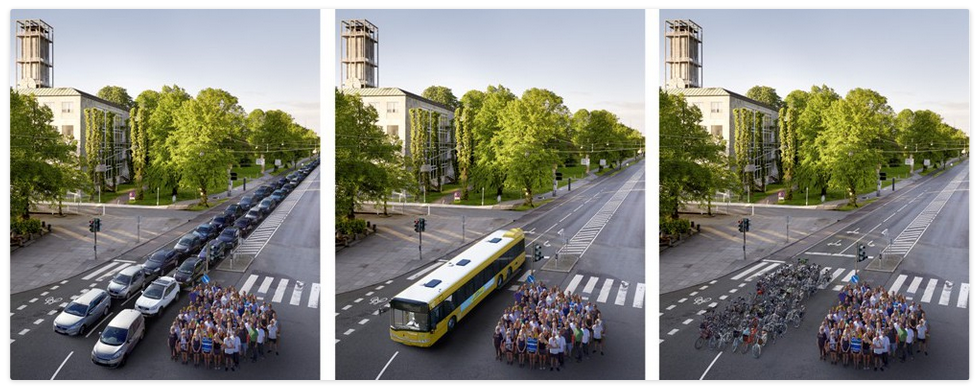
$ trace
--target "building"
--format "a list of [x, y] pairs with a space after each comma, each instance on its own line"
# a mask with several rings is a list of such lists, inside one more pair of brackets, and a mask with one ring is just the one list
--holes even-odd
[[[438, 132], [438, 149], [429, 149], [428, 165], [436, 166], [441, 169], [442, 183], [454, 180], [456, 175], [453, 167], [454, 149], [455, 142], [452, 124], [454, 117], [454, 112], [447, 106], [398, 88], [342, 88], [341, 92], [348, 95], [359, 95], [364, 105], [373, 107], [378, 113], [377, 125], [389, 135], [399, 140], [401, 144], [403, 154], [406, 159], [411, 157], [411, 141], [410, 110], [417, 108], [439, 113]], [[431, 170], [431, 179], [438, 175], [438, 170]]]
[[[703, 77], [703, 28], [691, 20], [666, 20], [664, 35], [666, 41], [664, 54], [666, 70], [665, 79], [665, 92], [672, 95], [683, 95], [689, 105], [697, 107], [703, 115], [700, 125], [714, 136], [725, 141], [728, 156], [732, 158], [738, 157], [734, 151], [735, 127], [734, 110], [739, 109], [746, 109], [763, 114], [761, 148], [756, 148], [753, 140], [748, 156], [750, 160], [747, 165], [754, 165], [754, 179], [759, 182], [770, 182], [779, 180], [777, 165], [779, 154], [779, 145], [776, 125], [778, 114], [777, 108], [723, 88], [715, 87], [701, 88]], [[765, 169], [768, 176], [762, 176]]]
[[77, 152], [82, 160], [86, 159], [86, 132], [91, 129], [85, 126], [85, 110], [94, 108], [104, 114], [113, 113], [114, 121], [110, 126], [96, 129], [105, 131], [106, 139], [111, 132], [113, 146], [110, 150], [107, 143], [103, 147], [102, 157], [108, 184], [114, 185], [130, 180], [129, 161], [130, 155], [130, 141], [128, 137], [128, 126], [129, 112], [125, 107], [79, 90], [68, 87], [53, 87], [53, 27], [41, 20], [17, 20], [18, 55], [16, 59], [17, 69], [17, 85], [16, 92], [23, 95], [34, 95], [40, 105], [49, 107], [53, 114], [51, 125], [56, 127], [64, 136], [77, 141], [78, 147]]
[[341, 34], [344, 53], [341, 66], [344, 75], [343, 88], [374, 88], [379, 86], [379, 29], [367, 20], [345, 20], [341, 22], [343, 30]]

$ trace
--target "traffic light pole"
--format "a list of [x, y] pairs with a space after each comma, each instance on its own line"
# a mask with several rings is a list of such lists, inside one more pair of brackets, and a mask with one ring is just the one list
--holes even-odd
[[422, 232], [419, 231], [418, 233], [419, 237], [419, 260], [422, 260]]
[[744, 260], [748, 259], [747, 258], [746, 251], [746, 228], [743, 233], [743, 252]]

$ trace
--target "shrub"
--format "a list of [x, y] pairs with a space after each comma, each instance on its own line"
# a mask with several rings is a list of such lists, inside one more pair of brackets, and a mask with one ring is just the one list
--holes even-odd
[[42, 229], [40, 220], [32, 218], [28, 219], [23, 219], [16, 217], [11, 219], [11, 230], [20, 235], [31, 235], [36, 233], [40, 233]]
[[691, 229], [691, 224], [689, 220], [680, 218], [678, 219], [674, 219], [667, 216], [660, 217], [660, 232], [667, 235], [687, 234]]
[[353, 219], [341, 218], [337, 220], [336, 229], [340, 234], [349, 236], [358, 235], [365, 232], [367, 227], [365, 220], [355, 218]]

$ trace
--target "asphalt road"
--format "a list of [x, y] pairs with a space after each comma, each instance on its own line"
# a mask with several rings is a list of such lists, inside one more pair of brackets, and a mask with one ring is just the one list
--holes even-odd
[[[527, 233], [528, 252], [533, 243], [540, 243], [549, 260], [564, 244], [564, 236], [569, 240], [586, 226], [601, 226], [597, 233], [588, 232], [584, 242], [575, 242], [577, 247], [587, 248], [582, 258], [568, 273], [536, 270], [537, 279], [589, 297], [602, 312], [608, 331], [605, 356], [598, 354], [580, 364], [570, 364], [559, 372], [530, 370], [495, 361], [491, 338], [492, 330], [503, 309], [512, 304], [512, 292], [508, 288], [491, 295], [458, 325], [455, 332], [443, 338], [432, 348], [418, 348], [402, 345], [389, 339], [389, 315], [382, 309], [387, 301], [437, 265], [431, 265], [382, 283], [336, 296], [336, 376], [338, 380], [357, 379], [644, 379], [645, 334], [644, 299], [644, 247], [645, 164], [640, 162], [614, 176], [598, 179], [592, 184], [567, 194], [541, 209], [530, 213], [515, 222], [514, 227], [522, 227]], [[611, 216], [596, 216], [617, 193], [625, 197]], [[514, 275], [509, 288], [526, 279], [527, 264], [523, 271]], [[537, 270], [544, 262], [535, 262]]]
[[[913, 186], [854, 212], [841, 221], [761, 261], [751, 262], [743, 268], [702, 284], [660, 296], [660, 379], [968, 379], [968, 347], [968, 189], [969, 161], [964, 161], [939, 176], [922, 179]], [[860, 281], [882, 286], [920, 302], [927, 313], [933, 335], [929, 341], [929, 356], [917, 356], [915, 360], [893, 364], [884, 372], [855, 370], [819, 361], [815, 334], [822, 314], [837, 303], [837, 291], [857, 267]], [[798, 329], [790, 328], [785, 337], [765, 349], [760, 359], [736, 353], [694, 349], [693, 343], [698, 335], [699, 314], [715, 303], [723, 308], [724, 301], [753, 292], [755, 275], [773, 269], [796, 256], [801, 256], [826, 267], [833, 282], [806, 302], [808, 314]], [[906, 256], [893, 272], [867, 270], [892, 237], [894, 241], [888, 260]], [[874, 259], [855, 263], [856, 249], [859, 244], [867, 244], [867, 253]]]
[[[107, 321], [122, 309], [132, 308], [138, 294], [127, 300], [113, 302], [111, 315], [83, 335], [70, 337], [54, 333], [51, 324], [56, 315], [71, 298], [86, 289], [105, 288], [114, 272], [137, 261], [110, 262], [51, 286], [11, 295], [11, 378], [16, 380], [81, 379], [320, 379], [319, 295], [312, 291], [319, 287], [319, 169], [316, 169], [290, 197], [302, 194], [294, 209], [270, 238], [262, 251], [244, 273], [218, 270], [211, 270], [210, 279], [222, 284], [233, 284], [242, 290], [253, 274], [257, 277], [250, 292], [274, 298], [282, 279], [290, 279], [281, 301], [272, 301], [282, 324], [281, 355], [272, 354], [254, 365], [247, 361], [239, 371], [207, 370], [170, 361], [166, 341], [168, 327], [178, 313], [189, 301], [185, 292], [158, 317], [148, 318], [145, 338], [130, 355], [126, 365], [118, 369], [103, 368], [93, 364], [90, 359], [91, 351]], [[143, 247], [139, 250], [153, 250], [173, 243], [167, 242]], [[273, 278], [272, 285], [261, 292], [265, 278]], [[208, 215], [222, 212], [225, 205], [207, 211]], [[297, 281], [304, 282], [295, 298]]]

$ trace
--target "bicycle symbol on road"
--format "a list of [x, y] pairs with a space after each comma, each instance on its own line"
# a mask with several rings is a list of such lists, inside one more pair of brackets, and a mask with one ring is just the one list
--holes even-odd
[[703, 304], [711, 301], [712, 298], [708, 297], [705, 298], [701, 296], [694, 299], [693, 303], [697, 305]]
[[371, 305], [376, 305], [384, 303], [386, 303], [388, 299], [387, 297], [380, 298], [378, 297], [372, 297], [369, 302], [370, 302]]
[[62, 298], [60, 297], [57, 298], [53, 297], [47, 297], [44, 302], [48, 305], [51, 305], [62, 301]]

